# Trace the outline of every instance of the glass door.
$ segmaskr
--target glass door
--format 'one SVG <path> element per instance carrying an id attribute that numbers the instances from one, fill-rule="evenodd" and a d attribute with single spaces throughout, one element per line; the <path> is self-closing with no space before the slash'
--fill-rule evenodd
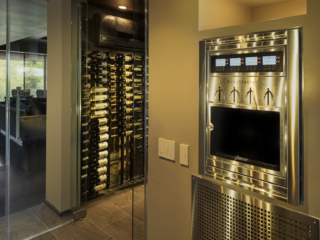
<path id="1" fill-rule="evenodd" d="M 142 118 L 143 120 L 142 124 L 134 128 L 135 135 L 141 135 L 141 139 L 134 142 L 133 167 L 133 194 L 132 198 L 133 202 L 132 207 L 132 218 L 133 230 L 132 239 L 137 240 L 147 239 L 146 232 L 146 193 L 147 175 L 148 143 L 148 56 L 147 19 L 146 10 L 148 1 L 142 0 L 133 0 L 134 12 L 134 20 L 136 28 L 134 36 L 134 44 L 133 55 L 136 60 L 134 64 L 136 68 L 143 68 L 141 72 L 141 84 L 134 84 L 134 92 L 142 92 L 144 97 L 142 105 L 138 105 L 134 108 L 141 108 L 141 112 L 135 110 L 135 118 Z M 137 59 L 142 58 L 140 62 Z"/>
<path id="2" fill-rule="evenodd" d="M 145 178 L 148 122 L 147 101 L 147 87 L 145 75 L 145 5 L 144 0 L 132 0 L 121 3 L 126 5 L 114 4 L 110 1 L 90 0 L 85 3 L 79 3 L 79 18 L 80 26 L 78 26 L 79 45 L 78 62 L 79 106 L 78 119 L 80 119 L 79 142 L 80 181 L 81 181 L 80 195 L 82 207 L 86 209 L 86 216 L 83 220 L 91 222 L 114 240 L 145 239 Z"/>

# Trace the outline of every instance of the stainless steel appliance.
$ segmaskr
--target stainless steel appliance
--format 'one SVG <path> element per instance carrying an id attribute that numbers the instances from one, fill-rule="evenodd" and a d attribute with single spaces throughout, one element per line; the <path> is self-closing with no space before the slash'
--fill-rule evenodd
<path id="1" fill-rule="evenodd" d="M 249 189 L 270 197 L 279 199 L 298 206 L 301 200 L 300 181 L 302 181 L 300 167 L 302 153 L 301 136 L 301 74 L 300 29 L 290 29 L 237 36 L 207 39 L 200 42 L 200 103 L 199 166 L 200 174 L 206 175 L 240 187 Z"/>

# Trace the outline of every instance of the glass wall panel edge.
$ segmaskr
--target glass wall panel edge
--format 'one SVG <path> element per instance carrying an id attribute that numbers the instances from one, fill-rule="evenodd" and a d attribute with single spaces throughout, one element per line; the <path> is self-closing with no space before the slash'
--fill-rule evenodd
<path id="1" fill-rule="evenodd" d="M 10 11 L 10 6 L 11 0 L 6 0 L 6 109 L 5 113 L 6 113 L 5 119 L 6 133 L 5 144 L 6 148 L 5 153 L 6 174 L 5 187 L 5 220 L 6 224 L 5 233 L 5 238 L 10 240 L 10 16 L 11 18 Z"/>

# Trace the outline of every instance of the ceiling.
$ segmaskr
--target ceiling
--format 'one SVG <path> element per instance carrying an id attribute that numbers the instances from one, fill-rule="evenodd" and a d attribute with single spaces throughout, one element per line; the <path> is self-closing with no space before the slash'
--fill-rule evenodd
<path id="1" fill-rule="evenodd" d="M 141 15 L 142 14 L 144 14 L 144 0 L 88 0 L 88 4 L 91 5 L 97 6 L 98 7 L 103 8 L 107 10 L 119 11 L 120 12 L 132 14 L 135 9 L 135 12 Z M 124 10 L 119 9 L 119 6 L 126 6 L 127 8 L 128 9 Z"/>
<path id="2" fill-rule="evenodd" d="M 291 2 L 296 1 L 298 0 L 233 0 L 249 7 L 254 7 L 254 8 L 277 4 Z"/>
<path id="3" fill-rule="evenodd" d="M 11 15 L 10 30 L 10 42 L 16 41 L 25 38 L 29 37 L 34 36 L 41 38 L 46 36 L 47 26 L 47 0 L 15 0 L 11 2 L 11 6 L 10 11 Z M 6 44 L 6 1 L 0 0 L 0 46 Z"/>

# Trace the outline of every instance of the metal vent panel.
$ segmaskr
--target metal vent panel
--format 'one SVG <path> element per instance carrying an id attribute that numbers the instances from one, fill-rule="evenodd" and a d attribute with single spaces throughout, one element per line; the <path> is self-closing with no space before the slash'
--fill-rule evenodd
<path id="1" fill-rule="evenodd" d="M 192 235 L 194 240 L 211 240 L 215 239 L 220 240 L 224 239 L 237 240 L 275 239 L 314 240 L 319 239 L 319 219 L 314 218 L 297 212 L 256 199 L 252 197 L 218 185 L 198 177 L 192 176 L 193 190 L 192 212 L 193 216 L 193 231 Z"/>

